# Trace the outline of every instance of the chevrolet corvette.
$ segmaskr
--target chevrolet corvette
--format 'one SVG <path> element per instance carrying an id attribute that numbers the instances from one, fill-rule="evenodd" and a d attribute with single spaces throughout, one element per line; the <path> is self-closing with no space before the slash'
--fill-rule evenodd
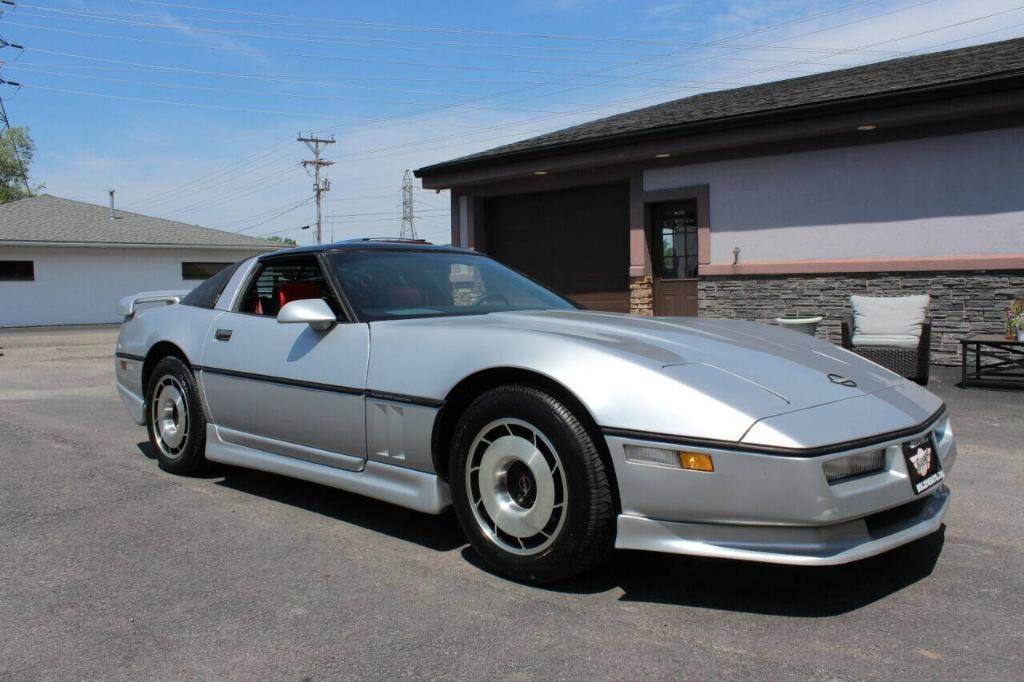
<path id="1" fill-rule="evenodd" d="M 356 240 L 275 252 L 236 263 L 188 292 L 149 292 L 127 297 L 118 306 L 124 318 L 115 353 L 116 387 L 132 418 L 146 429 L 160 468 L 187 476 L 213 461 L 303 479 L 432 514 L 452 508 L 472 548 L 498 571 L 516 579 L 540 583 L 562 580 L 596 566 L 617 548 L 798 565 L 828 565 L 856 561 L 938 531 L 950 500 L 945 478 L 957 455 L 952 429 L 943 403 L 927 390 L 828 342 L 777 327 L 745 321 L 696 318 L 652 318 L 583 310 L 571 301 L 476 251 L 398 241 Z"/>

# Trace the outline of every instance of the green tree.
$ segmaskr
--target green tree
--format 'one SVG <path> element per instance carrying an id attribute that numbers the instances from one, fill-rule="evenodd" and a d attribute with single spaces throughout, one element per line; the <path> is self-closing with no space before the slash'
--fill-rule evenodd
<path id="1" fill-rule="evenodd" d="M 5 203 L 30 196 L 44 186 L 29 187 L 27 183 L 27 173 L 35 152 L 35 146 L 26 127 L 15 127 L 0 131 L 0 203 Z"/>
<path id="2" fill-rule="evenodd" d="M 293 239 L 289 238 L 283 238 L 279 236 L 272 236 L 267 238 L 269 241 L 281 244 L 285 246 L 298 246 L 297 242 Z"/>

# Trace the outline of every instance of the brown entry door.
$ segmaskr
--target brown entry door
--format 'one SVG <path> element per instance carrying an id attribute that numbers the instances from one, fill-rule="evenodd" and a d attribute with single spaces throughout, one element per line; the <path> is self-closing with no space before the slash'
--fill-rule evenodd
<path id="1" fill-rule="evenodd" d="M 654 314 L 658 316 L 697 316 L 698 234 L 697 203 L 695 199 L 651 205 L 652 254 L 654 277 Z"/>

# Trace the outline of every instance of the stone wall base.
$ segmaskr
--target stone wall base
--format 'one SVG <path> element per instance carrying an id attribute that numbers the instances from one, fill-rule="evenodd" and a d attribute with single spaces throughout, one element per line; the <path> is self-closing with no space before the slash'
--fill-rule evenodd
<path id="1" fill-rule="evenodd" d="M 698 282 L 699 316 L 715 317 L 773 322 L 776 317 L 824 315 L 825 319 L 818 329 L 818 336 L 834 343 L 841 343 L 840 320 L 850 313 L 849 295 L 894 296 L 925 294 L 931 295 L 930 316 L 932 323 L 932 364 L 955 365 L 960 363 L 959 338 L 974 333 L 1005 333 L 1007 327 L 1005 315 L 1011 299 L 1024 296 L 1024 271 L 1006 271 L 875 273 L 830 275 L 722 276 L 702 277 Z M 631 310 L 634 296 L 631 284 Z"/>
<path id="2" fill-rule="evenodd" d="M 636 277 L 631 279 L 629 290 L 629 298 L 630 314 L 646 316 L 653 316 L 654 312 L 653 284 L 650 276 Z"/>

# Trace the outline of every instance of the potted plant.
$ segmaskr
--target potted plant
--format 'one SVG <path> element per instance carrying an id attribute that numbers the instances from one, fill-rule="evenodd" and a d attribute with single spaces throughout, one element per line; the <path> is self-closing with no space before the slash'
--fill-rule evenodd
<path id="1" fill-rule="evenodd" d="M 1007 337 L 1011 339 L 1016 338 L 1017 341 L 1024 341 L 1024 298 L 1019 298 L 1012 301 L 1008 311 L 1007 310 L 1008 328 Z"/>

